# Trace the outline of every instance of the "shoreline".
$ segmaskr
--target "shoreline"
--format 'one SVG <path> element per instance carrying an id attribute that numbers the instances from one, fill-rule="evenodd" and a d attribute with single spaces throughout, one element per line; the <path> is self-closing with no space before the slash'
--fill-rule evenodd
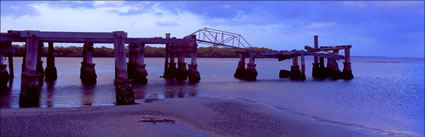
<path id="1" fill-rule="evenodd" d="M 207 97 L 191 97 L 188 98 L 163 99 L 149 103 L 121 106 L 107 106 L 85 107 L 63 108 L 36 108 L 14 109 L 1 109 L 1 134 L 7 136 L 171 136 L 274 136 L 344 136 L 412 136 L 409 134 L 381 132 L 348 126 L 343 124 L 333 123 L 303 116 L 292 114 L 288 112 L 278 110 L 270 106 L 253 102 L 230 99 Z M 144 122 L 142 121 L 157 120 L 164 122 Z"/>

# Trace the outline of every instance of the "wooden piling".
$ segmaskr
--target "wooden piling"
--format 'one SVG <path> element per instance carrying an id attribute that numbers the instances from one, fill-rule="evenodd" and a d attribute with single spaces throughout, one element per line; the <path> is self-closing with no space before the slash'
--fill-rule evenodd
<path id="1" fill-rule="evenodd" d="M 93 43 L 89 42 L 85 42 L 87 43 L 84 43 L 83 52 L 83 60 L 81 63 L 80 75 L 80 79 L 81 79 L 83 84 L 95 84 L 97 81 L 97 75 L 95 71 L 95 65 L 92 60 L 93 56 L 93 52 L 94 48 L 93 47 Z"/>
<path id="2" fill-rule="evenodd" d="M 22 74 L 22 76 L 40 76 L 40 73 L 37 73 L 37 63 L 38 45 L 39 40 L 37 38 L 33 37 L 28 37 L 26 41 L 26 45 L 25 62 L 25 70 Z"/>
<path id="3" fill-rule="evenodd" d="M 298 56 L 295 56 L 292 58 L 293 64 L 291 67 L 290 81 L 291 80 L 302 80 L 302 74 L 299 67 L 298 62 Z"/>
<path id="4" fill-rule="evenodd" d="M 148 74 L 146 70 L 146 64 L 144 64 L 144 58 L 145 44 L 143 43 L 137 43 L 136 45 L 138 50 L 136 56 L 135 65 L 135 69 L 133 73 L 134 76 L 132 77 L 134 82 L 142 83 L 146 83 L 147 82 L 147 78 L 146 78 Z"/>
<path id="5" fill-rule="evenodd" d="M 186 63 L 184 59 L 185 59 L 184 53 L 179 53 L 178 56 L 178 73 L 176 75 L 176 80 L 183 81 L 183 80 L 187 80 L 187 76 L 188 76 L 186 67 Z"/>

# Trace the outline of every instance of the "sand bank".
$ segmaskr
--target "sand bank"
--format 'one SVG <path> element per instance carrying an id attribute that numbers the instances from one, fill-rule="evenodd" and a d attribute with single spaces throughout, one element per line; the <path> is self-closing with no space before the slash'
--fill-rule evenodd
<path id="1" fill-rule="evenodd" d="M 267 137 L 280 136 L 303 136 L 342 137 L 387 136 L 391 135 L 348 126 L 321 121 L 307 116 L 301 116 L 278 110 L 266 105 L 251 102 L 236 100 L 205 97 L 194 97 L 188 98 L 166 99 L 152 102 L 133 105 L 121 106 L 109 106 L 66 108 L 39 108 L 17 109 L 1 109 L 1 136 L 39 136 L 43 137 L 52 136 L 67 136 L 71 137 L 84 136 L 99 136 L 103 137 L 130 136 L 222 136 L 263 136 Z"/>

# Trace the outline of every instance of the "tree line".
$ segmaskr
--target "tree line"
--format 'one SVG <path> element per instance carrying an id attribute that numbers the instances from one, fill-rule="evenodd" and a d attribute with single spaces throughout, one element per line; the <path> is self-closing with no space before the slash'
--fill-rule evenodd
<path id="1" fill-rule="evenodd" d="M 228 48 L 221 48 L 215 47 L 209 46 L 211 47 L 198 47 L 197 56 L 200 57 L 215 57 L 219 58 L 223 57 L 238 57 L 237 50 L 238 49 Z M 54 49 L 54 56 L 59 57 L 82 57 L 83 49 L 83 47 L 71 46 L 64 47 L 62 46 L 55 46 Z M 165 48 L 163 47 L 154 47 L 147 45 L 144 52 L 145 57 L 164 57 L 165 55 Z M 94 47 L 93 54 L 94 57 L 113 57 L 114 55 L 114 50 L 115 49 L 102 46 L 103 47 Z M 12 46 L 16 49 L 15 50 L 14 56 L 23 56 L 25 52 L 25 48 L 22 44 L 22 46 L 18 45 L 14 45 Z M 264 48 L 250 48 L 251 50 L 260 51 L 274 51 L 271 49 L 266 48 L 262 47 Z M 47 47 L 43 47 L 42 52 L 42 56 L 46 56 L 47 54 Z M 128 55 L 128 49 L 126 49 L 126 55 Z"/>

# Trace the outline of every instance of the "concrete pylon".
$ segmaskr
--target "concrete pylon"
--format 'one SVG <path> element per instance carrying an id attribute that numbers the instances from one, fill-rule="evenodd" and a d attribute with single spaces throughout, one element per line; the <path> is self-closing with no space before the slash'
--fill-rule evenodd
<path id="1" fill-rule="evenodd" d="M 345 52 L 345 59 L 343 71 L 342 70 L 341 76 L 343 79 L 348 80 L 353 79 L 354 77 L 352 73 L 351 67 L 350 56 L 350 50 L 351 46 L 347 46 L 347 48 L 346 46 L 344 50 Z"/>
<path id="2" fill-rule="evenodd" d="M 329 76 L 333 79 L 339 79 L 341 76 L 341 71 L 339 69 L 338 65 L 336 61 L 336 59 L 330 58 L 328 58 L 327 63 L 327 68 Z M 331 54 L 338 55 L 339 51 L 340 50 L 333 50 L 333 53 Z"/>
<path id="3" fill-rule="evenodd" d="M 318 60 L 318 56 L 314 56 L 314 62 L 312 64 L 312 77 L 315 78 L 319 78 L 320 76 L 320 72 L 321 74 Z M 318 42 L 318 35 L 314 35 L 314 49 L 317 50 L 319 49 Z"/>
<path id="4" fill-rule="evenodd" d="M 188 65 L 188 74 L 189 82 L 195 83 L 200 81 L 201 77 L 200 79 L 200 74 L 198 70 L 197 69 L 198 64 L 197 63 L 197 55 L 196 57 L 197 51 L 197 44 L 195 44 L 197 43 L 193 44 L 193 48 L 191 58 L 191 64 Z M 195 36 L 196 38 L 196 35 Z"/>
<path id="5" fill-rule="evenodd" d="M 53 42 L 49 42 L 48 45 L 48 50 L 47 61 L 47 65 L 45 71 L 45 80 L 48 81 L 55 81 L 57 78 L 57 70 L 55 66 L 54 49 L 53 44 L 54 44 Z"/>
<path id="6" fill-rule="evenodd" d="M 181 81 L 187 80 L 188 74 L 186 67 L 186 63 L 184 59 L 185 57 L 184 58 L 184 53 L 179 53 L 178 56 L 178 68 L 177 72 L 178 71 L 176 75 L 176 80 Z"/>
<path id="7" fill-rule="evenodd" d="M 83 54 L 83 62 L 81 62 L 80 76 L 80 80 L 81 78 L 83 84 L 95 84 L 97 80 L 97 75 L 95 71 L 95 65 L 92 60 L 93 52 L 93 43 L 84 43 Z"/>
<path id="8" fill-rule="evenodd" d="M 146 77 L 147 77 L 148 74 L 146 70 L 146 64 L 144 64 L 144 58 L 145 44 L 143 43 L 137 43 L 137 54 L 135 62 L 135 66 L 133 74 L 134 76 L 132 78 L 134 82 L 142 83 L 146 83 L 148 81 Z"/>
<path id="9" fill-rule="evenodd" d="M 245 72 L 245 76 L 244 76 L 246 80 L 256 80 L 256 78 L 258 74 L 258 73 L 255 68 L 256 66 L 255 61 L 255 57 L 253 56 L 251 56 L 249 60 L 249 63 L 247 64 L 247 68 Z"/>
<path id="10" fill-rule="evenodd" d="M 135 102 L 135 98 L 132 86 L 131 85 L 128 80 L 128 75 L 126 63 L 125 41 L 127 37 L 127 33 L 126 33 L 122 31 L 115 31 L 114 33 L 113 31 L 114 39 L 114 46 L 115 66 L 115 79 L 114 81 L 116 89 L 116 103 L 119 105 L 134 104 Z"/>
<path id="11" fill-rule="evenodd" d="M 292 64 L 291 69 L 290 80 L 302 80 L 302 74 L 298 65 L 298 56 L 296 56 L 292 58 L 293 62 L 293 66 Z"/>
<path id="12" fill-rule="evenodd" d="M 235 74 L 234 72 L 234 77 L 237 78 L 241 79 L 244 78 L 245 72 L 246 71 L 245 68 L 245 56 L 242 54 L 240 54 L 240 62 L 239 60 L 238 64 Z"/>

